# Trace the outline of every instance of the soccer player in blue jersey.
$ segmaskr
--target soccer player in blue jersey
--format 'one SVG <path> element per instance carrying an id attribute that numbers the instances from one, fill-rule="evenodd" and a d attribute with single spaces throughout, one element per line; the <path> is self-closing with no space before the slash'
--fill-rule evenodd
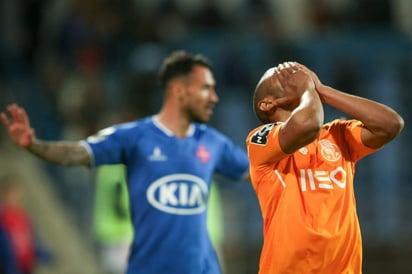
<path id="1" fill-rule="evenodd" d="M 47 161 L 65 166 L 95 166 L 107 164 L 123 164 L 127 166 L 127 178 L 134 234 L 127 270 L 127 274 L 221 274 L 217 257 L 208 235 L 206 221 L 206 211 L 209 188 L 213 175 L 217 173 L 235 180 L 248 179 L 248 159 L 245 151 L 215 129 L 205 124 L 210 118 L 218 98 L 215 89 L 215 81 L 210 63 L 203 56 L 190 54 L 183 51 L 176 51 L 164 60 L 159 72 L 160 83 L 165 92 L 163 106 L 158 114 L 135 121 L 116 125 L 102 130 L 95 135 L 79 142 L 61 141 L 56 142 L 44 141 L 37 139 L 24 109 L 15 104 L 8 106 L 8 114 L 2 113 L 0 118 L 7 128 L 11 139 L 16 145 Z"/>

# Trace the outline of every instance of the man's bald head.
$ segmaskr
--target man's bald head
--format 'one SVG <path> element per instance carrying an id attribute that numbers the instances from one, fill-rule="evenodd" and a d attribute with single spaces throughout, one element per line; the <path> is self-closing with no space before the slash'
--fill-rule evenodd
<path id="1" fill-rule="evenodd" d="M 283 90 L 278 80 L 275 75 L 276 69 L 274 66 L 265 72 L 259 81 L 255 89 L 253 100 L 253 105 L 254 111 L 258 119 L 263 123 L 269 123 L 271 122 L 268 116 L 267 111 L 264 111 L 259 108 L 259 103 L 267 97 L 271 96 L 274 98 L 279 98 L 282 94 Z"/>

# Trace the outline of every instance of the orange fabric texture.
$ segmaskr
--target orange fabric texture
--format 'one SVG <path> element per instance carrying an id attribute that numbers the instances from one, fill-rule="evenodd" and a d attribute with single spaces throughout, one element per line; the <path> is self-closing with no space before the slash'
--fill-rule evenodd
<path id="1" fill-rule="evenodd" d="M 251 180 L 260 204 L 264 225 L 264 241 L 260 261 L 259 274 L 296 273 L 336 274 L 341 273 L 362 274 L 362 243 L 353 185 L 356 161 L 375 151 L 363 145 L 361 139 L 362 122 L 352 120 L 336 120 L 324 125 L 318 138 L 313 142 L 290 155 L 284 153 L 280 148 L 278 136 L 280 125 L 272 124 L 264 125 L 250 132 L 246 140 L 250 163 Z"/>

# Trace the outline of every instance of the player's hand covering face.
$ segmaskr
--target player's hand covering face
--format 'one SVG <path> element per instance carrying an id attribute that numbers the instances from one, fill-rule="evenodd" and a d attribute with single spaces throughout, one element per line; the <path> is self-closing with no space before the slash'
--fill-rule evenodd
<path id="1" fill-rule="evenodd" d="M 310 89 L 314 89 L 314 85 L 313 81 L 308 74 L 301 69 L 293 62 L 288 62 L 279 65 L 275 68 L 275 72 L 273 77 L 276 77 L 280 85 L 283 90 L 283 95 L 277 99 L 273 102 L 274 106 L 280 107 L 291 110 L 295 108 L 299 103 L 300 99 L 302 95 L 305 91 Z"/>

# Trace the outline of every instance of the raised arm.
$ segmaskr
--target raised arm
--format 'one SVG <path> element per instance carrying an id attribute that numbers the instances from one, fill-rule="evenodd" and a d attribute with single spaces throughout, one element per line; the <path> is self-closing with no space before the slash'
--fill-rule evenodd
<path id="1" fill-rule="evenodd" d="M 316 74 L 301 64 L 302 69 L 310 74 L 314 80 L 316 89 L 322 101 L 323 102 L 347 114 L 355 119 L 360 120 L 365 126 L 362 131 L 362 140 L 365 145 L 372 148 L 378 148 L 391 141 L 400 133 L 404 126 L 404 121 L 402 117 L 390 107 L 372 100 L 357 96 L 345 93 L 329 86 L 322 84 Z"/>
<path id="2" fill-rule="evenodd" d="M 11 140 L 15 145 L 32 153 L 40 158 L 49 162 L 64 166 L 77 166 L 82 165 L 89 166 L 91 163 L 91 157 L 87 149 L 80 142 L 58 141 L 59 142 L 44 141 L 36 139 L 35 133 L 30 124 L 28 116 L 23 108 L 15 104 L 7 106 L 8 115 L 2 112 L 0 115 L 1 120 L 7 129 Z"/>
<path id="3" fill-rule="evenodd" d="M 280 70 L 276 75 L 280 84 L 285 91 L 284 95 L 277 100 L 278 102 L 284 100 L 292 94 L 301 94 L 296 107 L 292 103 L 291 110 L 287 108 L 279 111 L 278 119 L 283 122 L 279 135 L 279 141 L 283 151 L 287 153 L 291 153 L 313 141 L 318 135 L 323 123 L 324 116 L 322 104 L 316 91 L 312 80 L 305 72 L 294 69 L 291 67 Z"/>

